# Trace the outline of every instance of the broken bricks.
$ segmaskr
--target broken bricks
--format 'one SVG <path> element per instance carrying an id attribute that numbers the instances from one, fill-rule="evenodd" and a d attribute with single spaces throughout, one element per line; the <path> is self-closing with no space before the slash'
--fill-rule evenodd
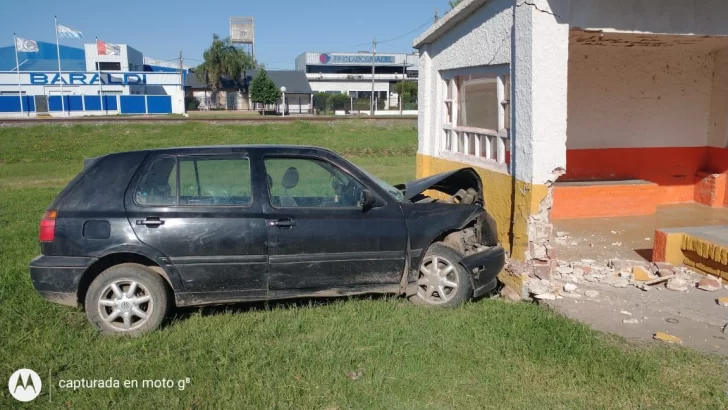
<path id="1" fill-rule="evenodd" d="M 647 268 L 643 266 L 633 266 L 632 271 L 632 275 L 634 280 L 637 281 L 646 282 L 652 280 L 653 278 Z"/>
<path id="2" fill-rule="evenodd" d="M 669 279 L 666 286 L 668 290 L 684 292 L 688 290 L 691 285 L 691 283 L 684 279 L 679 277 L 674 277 Z"/>
<path id="3" fill-rule="evenodd" d="M 682 340 L 679 338 L 675 336 L 668 334 L 664 332 L 657 332 L 653 335 L 653 339 L 658 340 L 669 343 L 676 344 L 682 344 Z"/>
<path id="4" fill-rule="evenodd" d="M 709 275 L 706 275 L 699 281 L 697 287 L 702 290 L 709 291 L 716 291 L 722 289 L 722 282 L 720 278 Z"/>

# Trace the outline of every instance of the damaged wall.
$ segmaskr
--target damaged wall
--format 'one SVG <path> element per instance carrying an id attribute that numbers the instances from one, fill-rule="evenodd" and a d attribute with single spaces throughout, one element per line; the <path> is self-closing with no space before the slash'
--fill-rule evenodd
<path id="1" fill-rule="evenodd" d="M 556 258 L 555 249 L 550 245 L 553 229 L 550 219 L 553 183 L 565 169 L 567 100 L 568 44 L 569 29 L 560 13 L 568 8 L 569 0 L 550 2 L 545 0 L 527 1 L 520 0 L 487 2 L 461 25 L 432 43 L 420 46 L 420 122 L 417 173 L 419 177 L 473 165 L 484 182 L 484 194 L 487 208 L 497 221 L 499 229 L 499 241 L 509 250 L 513 261 L 528 261 L 510 263 L 509 273 L 503 272 L 500 279 L 516 292 L 523 296 L 525 279 L 529 276 L 549 277 Z M 476 158 L 466 161 L 449 160 L 440 150 L 442 135 L 442 115 L 444 92 L 441 74 L 447 71 L 464 67 L 478 68 L 509 64 L 512 86 L 511 91 L 511 176 L 495 168 L 485 160 Z M 556 2 L 559 7 L 551 9 Z"/>
<path id="2" fill-rule="evenodd" d="M 499 240 L 506 248 L 510 247 L 511 216 L 512 210 L 512 177 L 501 170 L 494 170 L 485 162 L 475 158 L 468 164 L 445 159 L 441 153 L 443 133 L 442 126 L 443 101 L 445 93 L 442 77 L 444 73 L 460 70 L 464 73 L 477 72 L 494 67 L 507 74 L 511 56 L 511 28 L 513 24 L 513 0 L 495 0 L 484 3 L 451 29 L 429 43 L 420 46 L 419 102 L 417 172 L 417 178 L 473 165 L 483 180 L 486 207 L 496 220 L 499 229 Z M 530 208 L 523 197 L 518 197 L 515 202 L 522 203 L 515 212 L 524 214 L 516 217 L 520 222 L 513 227 L 515 241 L 512 251 L 516 254 L 523 255 L 527 247 L 527 233 L 526 222 Z M 531 190 L 521 184 L 521 190 Z"/>
<path id="3" fill-rule="evenodd" d="M 512 87 L 511 162 L 514 178 L 493 168 L 485 159 L 480 167 L 471 160 L 467 165 L 475 165 L 484 182 L 486 205 L 498 222 L 500 239 L 515 259 L 544 258 L 543 252 L 547 251 L 552 229 L 550 224 L 551 184 L 563 171 L 565 164 L 567 77 L 568 65 L 568 27 L 557 14 L 558 9 L 568 9 L 569 0 L 561 0 L 556 11 L 547 0 L 521 1 L 495 0 L 484 4 L 454 28 L 430 43 L 420 46 L 420 121 L 417 172 L 418 177 L 463 167 L 464 163 L 445 159 L 440 152 L 442 133 L 442 102 L 444 95 L 442 73 L 452 69 L 490 67 L 512 63 L 510 67 L 511 81 L 519 86 Z M 517 46 L 512 42 L 514 36 Z"/>

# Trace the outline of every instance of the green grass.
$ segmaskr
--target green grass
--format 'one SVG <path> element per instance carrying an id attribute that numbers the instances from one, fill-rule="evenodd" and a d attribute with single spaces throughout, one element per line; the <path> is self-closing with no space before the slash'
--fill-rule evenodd
<path id="1" fill-rule="evenodd" d="M 0 128 L 0 366 L 0 409 L 22 407 L 10 397 L 5 382 L 13 371 L 24 366 L 40 372 L 44 383 L 43 394 L 26 408 L 174 408 L 197 409 L 240 408 L 315 408 L 319 409 L 428 408 L 726 408 L 726 368 L 722 359 L 683 348 L 654 344 L 634 344 L 609 336 L 530 304 L 508 304 L 498 300 L 481 300 L 456 309 L 426 309 L 397 298 L 357 298 L 324 302 L 254 304 L 225 308 L 181 311 L 163 330 L 135 339 L 101 337 L 87 324 L 84 311 L 55 305 L 41 299 L 32 288 L 27 272 L 28 261 L 38 253 L 37 232 L 40 214 L 64 184 L 80 169 L 83 158 L 117 150 L 152 146 L 206 144 L 221 142 L 279 142 L 273 135 L 287 135 L 285 142 L 324 145 L 348 154 L 349 158 L 392 183 L 413 178 L 416 132 L 409 126 L 370 127 L 367 122 L 347 122 L 327 124 L 298 124 L 220 126 L 191 123 L 180 125 L 133 125 Z M 88 389 L 76 391 L 59 389 L 58 381 L 71 379 L 178 380 L 191 378 L 186 389 Z M 357 381 L 346 377 L 352 370 L 363 373 Z M 360 141 L 362 134 L 372 140 L 371 147 Z M 52 399 L 49 395 L 49 372 L 52 379 Z"/>

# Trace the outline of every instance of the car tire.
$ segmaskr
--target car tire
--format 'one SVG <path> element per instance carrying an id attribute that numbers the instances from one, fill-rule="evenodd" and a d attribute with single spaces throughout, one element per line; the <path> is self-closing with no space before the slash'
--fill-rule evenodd
<path id="1" fill-rule="evenodd" d="M 89 320 L 102 334 L 138 336 L 142 334 L 159 328 L 164 320 L 169 309 L 169 303 L 171 299 L 169 289 L 163 278 L 158 274 L 145 266 L 131 263 L 125 263 L 108 268 L 95 278 L 90 285 L 86 294 L 84 306 Z"/>
<path id="2" fill-rule="evenodd" d="M 420 265 L 417 286 L 418 292 L 409 298 L 414 304 L 441 307 L 452 307 L 461 305 L 472 297 L 473 291 L 470 275 L 464 267 L 459 263 L 464 256 L 456 250 L 438 242 L 432 244 L 428 249 Z M 440 296 L 440 292 L 444 292 L 444 297 Z"/>

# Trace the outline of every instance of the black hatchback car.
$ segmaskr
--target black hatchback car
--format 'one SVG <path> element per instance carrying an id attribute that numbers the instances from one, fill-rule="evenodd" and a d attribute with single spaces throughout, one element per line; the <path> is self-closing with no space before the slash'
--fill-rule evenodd
<path id="1" fill-rule="evenodd" d="M 111 154 L 85 161 L 84 168 L 57 196 L 40 222 L 41 255 L 32 260 L 29 271 L 35 288 L 45 299 L 67 305 L 83 304 L 90 321 L 105 333 L 134 335 L 159 327 L 172 306 L 192 306 L 301 297 L 319 297 L 374 293 L 400 294 L 418 303 L 440 306 L 453 306 L 493 290 L 504 263 L 504 250 L 498 246 L 494 219 L 484 210 L 481 179 L 468 167 L 393 187 L 327 149 L 298 146 L 218 146 L 149 150 Z"/>

